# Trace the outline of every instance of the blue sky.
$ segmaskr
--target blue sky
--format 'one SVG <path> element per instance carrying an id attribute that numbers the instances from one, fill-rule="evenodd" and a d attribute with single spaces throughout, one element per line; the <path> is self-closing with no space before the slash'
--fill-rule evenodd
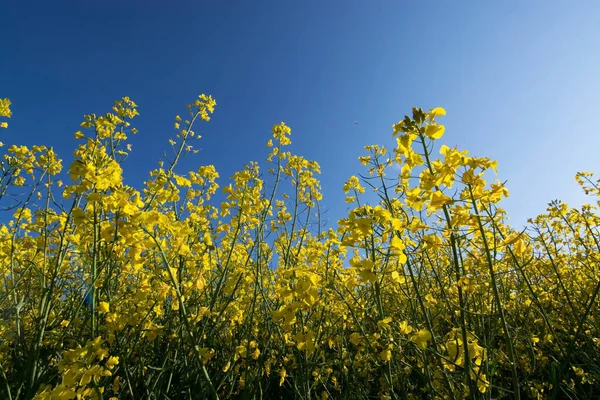
<path id="1" fill-rule="evenodd" d="M 393 144 L 390 127 L 415 105 L 426 109 L 440 105 L 447 109 L 445 143 L 470 150 L 473 155 L 489 156 L 499 161 L 499 179 L 506 180 L 511 196 L 504 204 L 516 225 L 543 211 L 549 201 L 558 198 L 576 206 L 585 200 L 572 177 L 580 169 L 600 172 L 598 114 L 600 107 L 600 2 L 594 1 L 300 1 L 185 1 L 168 3 L 155 1 L 51 2 L 5 0 L 0 13 L 0 96 L 12 99 L 13 117 L 0 138 L 5 144 L 50 144 L 68 161 L 74 148 L 73 134 L 85 113 L 105 113 L 116 99 L 128 95 L 140 105 L 139 134 L 132 141 L 134 151 L 125 164 L 126 183 L 138 187 L 168 147 L 174 115 L 183 114 L 185 104 L 204 92 L 217 98 L 217 109 L 211 122 L 196 129 L 202 134 L 201 153 L 184 161 L 182 170 L 196 169 L 199 164 L 214 164 L 224 179 L 250 160 L 264 161 L 271 126 L 283 120 L 292 127 L 293 151 L 321 163 L 324 204 L 333 223 L 347 208 L 341 188 L 348 176 L 364 171 L 356 159 L 365 144 Z"/>

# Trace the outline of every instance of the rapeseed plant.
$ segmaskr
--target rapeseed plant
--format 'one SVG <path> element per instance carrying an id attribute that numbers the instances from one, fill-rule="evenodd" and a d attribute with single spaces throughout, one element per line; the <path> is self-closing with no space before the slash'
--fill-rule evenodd
<path id="1" fill-rule="evenodd" d="M 502 181 L 487 182 L 498 163 L 440 143 L 445 132 L 442 107 L 426 111 L 417 108 L 393 126 L 394 148 L 370 144 L 359 160 L 368 170 L 361 178 L 350 176 L 342 188 L 352 209 L 334 228 L 325 229 L 320 219 L 319 163 L 290 153 L 291 129 L 282 122 L 273 126 L 265 168 L 254 162 L 235 173 L 223 190 L 225 200 L 215 205 L 219 174 L 212 165 L 201 165 L 194 171 L 180 172 L 179 160 L 195 152 L 192 142 L 201 137 L 193 129 L 198 122 L 208 122 L 217 102 L 203 94 L 187 107 L 188 116 L 174 118 L 173 158 L 160 162 L 139 191 L 123 183 L 122 163 L 132 149 L 128 136 L 138 133 L 131 121 L 138 115 L 136 103 L 126 97 L 116 102 L 111 112 L 102 116 L 86 115 L 75 138 L 79 143 L 65 183 L 59 179 L 63 164 L 51 147 L 9 146 L 0 163 L 0 199 L 13 210 L 11 220 L 0 225 L 0 264 L 3 279 L 0 289 L 0 343 L 1 397 L 9 399 L 243 398 L 400 399 L 593 398 L 600 390 L 600 335 L 598 329 L 600 182 L 583 172 L 575 178 L 595 202 L 577 209 L 555 201 L 522 232 L 511 228 L 499 202 L 509 194 Z M 10 100 L 0 100 L 0 117 L 11 117 Z M 364 202 L 366 187 L 378 194 L 378 204 Z"/>

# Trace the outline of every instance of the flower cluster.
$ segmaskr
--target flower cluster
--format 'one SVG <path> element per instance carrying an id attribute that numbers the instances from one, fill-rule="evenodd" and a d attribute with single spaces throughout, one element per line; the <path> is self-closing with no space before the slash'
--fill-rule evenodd
<path id="1" fill-rule="evenodd" d="M 327 227 L 320 215 L 321 192 L 318 163 L 290 153 L 291 129 L 283 123 L 273 126 L 265 168 L 252 161 L 219 189 L 219 175 L 213 165 L 200 165 L 193 171 L 181 171 L 180 159 L 196 152 L 191 143 L 201 137 L 193 129 L 197 122 L 209 121 L 217 102 L 204 94 L 187 106 L 188 116 L 175 118 L 171 157 L 159 163 L 139 189 L 124 184 L 122 163 L 131 150 L 132 121 L 138 114 L 136 103 L 126 97 L 116 102 L 111 112 L 102 116 L 86 115 L 74 138 L 80 142 L 66 176 L 61 161 L 50 147 L 10 146 L 0 161 L 0 200 L 11 213 L 0 226 L 0 371 L 0 397 L 13 399 L 226 398 L 416 399 L 421 398 L 591 398 L 600 391 L 600 344 L 598 296 L 600 289 L 600 182 L 585 172 L 575 177 L 585 192 L 596 198 L 595 203 L 576 209 L 555 201 L 523 231 L 512 230 L 499 203 L 509 194 L 501 181 L 491 181 L 497 166 L 495 161 L 470 155 L 467 151 L 438 144 L 446 129 L 437 120 L 446 113 L 443 108 L 417 109 L 393 126 L 394 149 L 372 144 L 358 160 L 368 169 L 361 179 L 352 175 L 342 187 L 351 210 L 333 227 Z M 0 117 L 10 117 L 9 100 L 0 100 Z M 366 187 L 373 190 L 378 201 L 368 204 Z"/>

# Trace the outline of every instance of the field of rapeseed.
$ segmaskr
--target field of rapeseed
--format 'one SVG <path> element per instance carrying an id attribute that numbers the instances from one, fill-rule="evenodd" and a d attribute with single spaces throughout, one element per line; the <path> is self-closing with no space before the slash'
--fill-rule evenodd
<path id="1" fill-rule="evenodd" d="M 7 146 L 0 164 L 0 198 L 6 214 L 0 228 L 0 372 L 0 398 L 5 399 L 403 399 L 596 398 L 600 392 L 600 333 L 598 304 L 600 239 L 598 206 L 600 183 L 584 172 L 576 177 L 591 203 L 576 210 L 559 202 L 551 203 L 546 214 L 533 218 L 524 232 L 512 230 L 499 203 L 509 193 L 500 181 L 486 182 L 493 177 L 497 162 L 442 145 L 444 109 L 416 110 L 393 126 L 394 149 L 371 144 L 360 159 L 366 170 L 360 178 L 350 176 L 343 188 L 352 210 L 333 228 L 325 228 L 320 219 L 319 164 L 288 152 L 291 130 L 283 123 L 273 127 L 266 164 L 250 163 L 220 189 L 217 184 L 218 172 L 209 164 L 185 173 L 176 166 L 199 137 L 192 125 L 207 122 L 217 103 L 204 94 L 188 107 L 189 115 L 175 118 L 174 157 L 155 168 L 140 191 L 123 184 L 121 163 L 131 149 L 127 138 L 137 132 L 130 121 L 137 115 L 136 104 L 127 97 L 116 102 L 110 114 L 86 116 L 75 136 L 78 146 L 66 180 L 60 181 L 62 166 L 58 155 L 49 147 Z M 10 117 L 10 101 L 0 99 L 0 117 Z M 363 201 L 367 190 L 379 196 L 376 205 Z M 225 201 L 215 204 L 217 190 L 222 191 Z"/>

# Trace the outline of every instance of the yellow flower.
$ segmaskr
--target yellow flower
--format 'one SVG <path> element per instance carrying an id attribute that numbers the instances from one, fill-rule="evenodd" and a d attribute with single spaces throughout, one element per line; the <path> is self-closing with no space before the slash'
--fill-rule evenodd
<path id="1" fill-rule="evenodd" d="M 282 367 L 279 372 L 280 379 L 279 384 L 279 386 L 282 386 L 284 382 L 287 375 L 287 371 Z"/>
<path id="2" fill-rule="evenodd" d="M 444 125 L 440 125 L 434 124 L 432 125 L 427 125 L 425 129 L 425 135 L 431 139 L 438 139 L 442 137 L 444 133 L 445 129 Z"/>
<path id="3" fill-rule="evenodd" d="M 399 238 L 396 236 L 394 236 L 391 241 L 390 246 L 390 247 L 396 254 L 400 253 L 405 249 L 405 245 L 403 241 Z"/>
<path id="4" fill-rule="evenodd" d="M 392 354 L 390 349 L 385 349 L 379 353 L 380 360 L 386 362 L 391 360 L 391 354 Z"/>
<path id="5" fill-rule="evenodd" d="M 489 386 L 489 383 L 486 378 L 486 375 L 482 373 L 480 373 L 477 377 L 477 386 L 480 393 L 485 393 L 487 390 Z"/>
<path id="6" fill-rule="evenodd" d="M 420 329 L 417 334 L 412 337 L 411 339 L 419 348 L 424 349 L 427 347 L 427 342 L 431 340 L 432 337 L 430 332 L 426 329 Z"/>
<path id="7" fill-rule="evenodd" d="M 405 277 L 400 275 L 397 271 L 393 271 L 391 275 L 393 281 L 400 284 L 404 284 L 406 282 L 406 278 Z"/>
<path id="8" fill-rule="evenodd" d="M 98 310 L 99 312 L 108 313 L 110 310 L 110 306 L 108 302 L 100 302 L 98 306 Z"/>
<path id="9" fill-rule="evenodd" d="M 352 344 L 356 346 L 361 342 L 362 338 L 362 336 L 357 332 L 355 332 L 350 335 L 349 340 Z"/>
<path id="10" fill-rule="evenodd" d="M 11 110 L 10 109 L 11 101 L 7 98 L 3 99 L 0 99 L 0 116 L 2 117 L 6 117 L 10 118 L 12 114 Z"/>
<path id="11" fill-rule="evenodd" d="M 109 357 L 105 364 L 106 368 L 110 369 L 114 368 L 114 366 L 119 364 L 119 357 L 115 356 L 110 356 L 112 357 Z"/>
<path id="12" fill-rule="evenodd" d="M 382 320 L 377 323 L 378 329 L 381 331 L 385 330 L 389 328 L 389 324 L 392 322 L 392 318 L 390 317 L 388 317 Z"/>
<path id="13" fill-rule="evenodd" d="M 446 115 L 446 111 L 444 108 L 440 107 L 436 107 L 436 108 L 431 109 L 429 113 L 427 114 L 432 118 L 436 118 L 434 117 L 442 116 Z"/>
<path id="14" fill-rule="evenodd" d="M 205 364 L 215 356 L 215 350 L 211 348 L 202 348 L 201 350 L 200 348 L 200 353 L 201 359 L 203 364 Z"/>
<path id="15" fill-rule="evenodd" d="M 229 362 L 223 367 L 222 372 L 226 372 L 230 369 L 231 363 L 232 362 Z"/>
<path id="16" fill-rule="evenodd" d="M 407 321 L 401 321 L 399 325 L 399 330 L 401 334 L 407 334 L 411 332 L 412 332 L 413 328 L 409 325 Z"/>
<path id="17" fill-rule="evenodd" d="M 452 198 L 443 194 L 443 193 L 439 191 L 436 191 L 431 194 L 430 203 L 430 208 L 434 210 L 440 209 L 441 208 L 446 204 L 452 202 Z"/>
<path id="18" fill-rule="evenodd" d="M 428 293 L 424 298 L 425 302 L 425 306 L 429 308 L 432 307 L 437 304 L 437 300 L 435 299 L 431 293 Z"/>

